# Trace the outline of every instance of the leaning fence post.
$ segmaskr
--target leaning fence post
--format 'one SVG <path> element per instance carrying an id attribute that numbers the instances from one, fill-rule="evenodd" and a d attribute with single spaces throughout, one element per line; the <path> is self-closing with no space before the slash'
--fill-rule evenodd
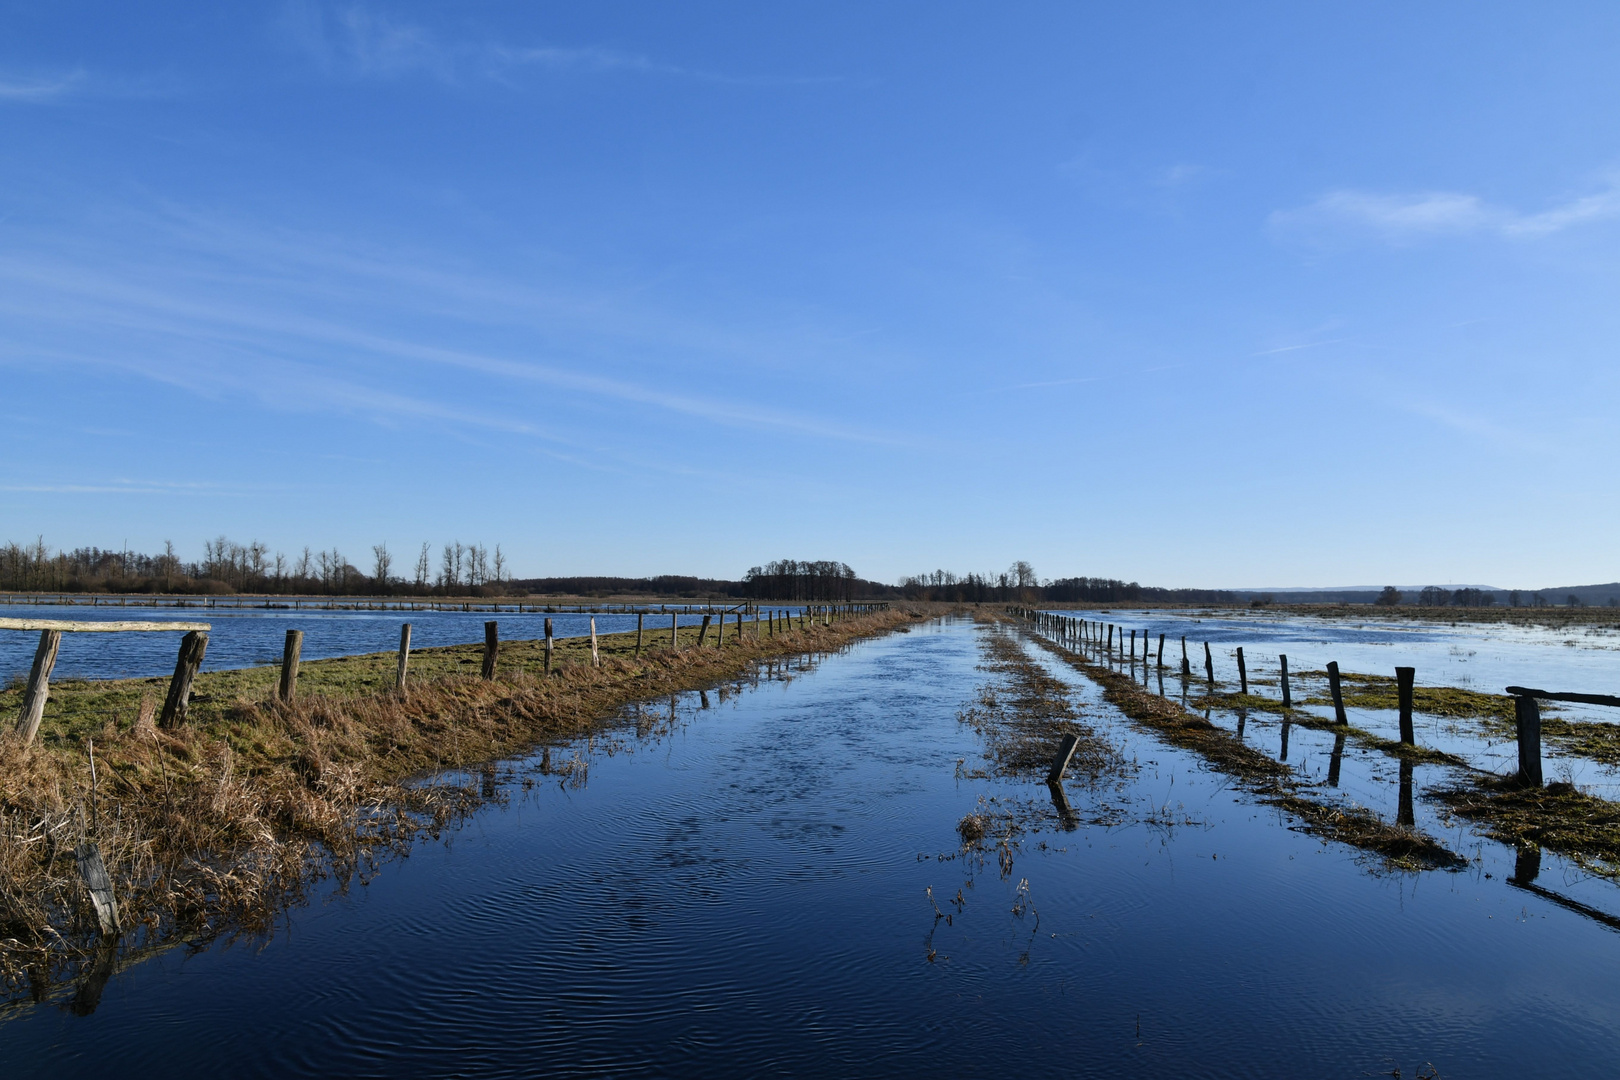
<path id="1" fill-rule="evenodd" d="M 1248 686 L 1244 651 L 1242 647 L 1237 647 L 1236 652 L 1236 656 L 1240 679 L 1240 691 L 1242 695 L 1247 696 L 1248 692 Z"/>
<path id="2" fill-rule="evenodd" d="M 1204 644 L 1207 680 L 1209 687 L 1213 689 L 1215 682 L 1213 667 L 1212 655 L 1209 644 L 1206 640 Z"/>
<path id="3" fill-rule="evenodd" d="M 1055 784 L 1060 782 L 1068 764 L 1078 744 L 1078 736 L 1072 732 L 1064 735 L 1056 755 L 1053 760 L 1047 779 L 1049 784 Z"/>
<path id="4" fill-rule="evenodd" d="M 1400 741 L 1408 745 L 1415 745 L 1415 735 L 1413 721 L 1413 691 L 1415 679 L 1415 667 L 1396 667 L 1398 690 Z"/>
<path id="5" fill-rule="evenodd" d="M 545 655 L 545 673 L 548 677 L 552 672 L 553 651 L 553 623 L 551 618 L 547 617 L 544 621 Z"/>
<path id="6" fill-rule="evenodd" d="M 106 937 L 115 938 L 120 930 L 118 909 L 111 880 L 97 844 L 87 840 L 75 847 L 75 857 L 77 868 L 90 894 L 101 934 Z"/>
<path id="7" fill-rule="evenodd" d="M 15 730 L 22 736 L 24 743 L 32 742 L 41 723 L 49 689 L 49 677 L 59 652 L 62 630 L 43 630 L 37 648 Z"/>
<path id="8" fill-rule="evenodd" d="M 412 630 L 412 625 L 404 622 L 401 626 L 401 632 L 397 664 L 396 689 L 402 696 L 406 694 L 406 682 Z"/>
<path id="9" fill-rule="evenodd" d="M 1541 729 L 1539 707 L 1536 699 L 1528 695 L 1519 695 L 1514 698 L 1515 703 L 1520 783 L 1539 788 L 1543 782 L 1540 740 Z"/>
<path id="10" fill-rule="evenodd" d="M 296 686 L 301 653 L 302 631 L 290 629 L 285 633 L 284 652 L 277 697 L 283 702 L 290 703 L 296 699 Z"/>
<path id="11" fill-rule="evenodd" d="M 481 674 L 483 679 L 492 681 L 495 677 L 498 652 L 498 621 L 486 621 L 482 668 Z"/>
<path id="12" fill-rule="evenodd" d="M 1343 705 L 1339 667 L 1336 662 L 1329 662 L 1326 667 L 1329 675 L 1330 691 L 1335 710 L 1335 722 L 1339 724 L 1348 724 L 1347 716 Z"/>
<path id="13" fill-rule="evenodd" d="M 186 722 L 192 683 L 204 657 L 208 638 L 206 633 L 191 630 L 182 637 L 176 667 L 159 720 L 159 726 L 168 729 L 180 727 Z"/>
<path id="14" fill-rule="evenodd" d="M 1282 704 L 1284 708 L 1291 708 L 1291 700 L 1287 658 L 1285 654 L 1279 656 L 1281 672 L 1281 684 Z"/>
<path id="15" fill-rule="evenodd" d="M 702 617 L 697 647 L 702 648 L 706 639 L 706 636 L 712 620 L 712 615 L 705 613 Z"/>

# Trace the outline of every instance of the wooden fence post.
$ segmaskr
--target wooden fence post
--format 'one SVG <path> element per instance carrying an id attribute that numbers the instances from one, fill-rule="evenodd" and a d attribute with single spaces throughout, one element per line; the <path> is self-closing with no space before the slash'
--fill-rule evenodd
<path id="1" fill-rule="evenodd" d="M 412 623 L 402 623 L 401 628 L 400 642 L 398 653 L 396 681 L 396 690 L 403 696 L 407 693 L 406 684 L 412 629 Z"/>
<path id="2" fill-rule="evenodd" d="M 116 938 L 120 930 L 120 920 L 112 883 L 98 846 L 94 842 L 86 841 L 75 847 L 75 857 L 77 868 L 89 891 L 101 933 L 104 937 Z"/>
<path id="3" fill-rule="evenodd" d="M 553 651 L 553 620 L 548 616 L 544 621 L 545 655 L 545 673 L 548 677 L 552 672 Z"/>
<path id="4" fill-rule="evenodd" d="M 723 609 L 719 614 L 719 620 L 717 626 L 717 649 L 723 648 L 724 637 L 724 633 L 726 622 L 726 614 Z"/>
<path id="5" fill-rule="evenodd" d="M 1160 671 L 1164 669 L 1163 656 L 1163 651 L 1166 634 L 1162 633 L 1159 636 L 1157 655 L 1157 666 Z"/>
<path id="6" fill-rule="evenodd" d="M 708 614 L 703 614 L 697 646 L 702 649 L 712 620 L 712 615 Z"/>
<path id="7" fill-rule="evenodd" d="M 1211 650 L 1207 640 L 1204 644 L 1207 680 L 1209 687 L 1213 689 L 1215 682 Z"/>
<path id="8" fill-rule="evenodd" d="M 1287 656 L 1283 654 L 1279 656 L 1281 671 L 1281 686 L 1282 704 L 1284 708 L 1291 708 L 1291 701 Z"/>
<path id="9" fill-rule="evenodd" d="M 191 630 L 182 637 L 175 670 L 159 720 L 159 726 L 166 729 L 178 728 L 186 722 L 192 683 L 204 657 L 208 638 L 206 633 Z"/>
<path id="10" fill-rule="evenodd" d="M 1329 662 L 1326 667 L 1329 675 L 1330 691 L 1335 710 L 1335 722 L 1339 724 L 1348 724 L 1347 715 L 1343 705 L 1339 667 L 1336 662 Z"/>
<path id="11" fill-rule="evenodd" d="M 1183 634 L 1180 639 L 1181 647 L 1181 674 L 1183 679 L 1190 679 L 1190 664 L 1187 652 L 1186 642 L 1186 638 Z"/>
<path id="12" fill-rule="evenodd" d="M 1520 783 L 1527 786 L 1540 787 L 1543 781 L 1540 739 L 1541 729 L 1539 707 L 1535 698 L 1527 695 L 1519 695 L 1514 698 L 1515 704 L 1519 766 L 1518 776 Z"/>
<path id="13" fill-rule="evenodd" d="M 1415 733 L 1413 721 L 1413 694 L 1415 679 L 1415 667 L 1396 667 L 1398 690 L 1400 741 L 1408 745 L 1415 745 Z"/>
<path id="14" fill-rule="evenodd" d="M 637 635 L 635 651 L 635 658 L 638 659 L 643 646 L 644 613 L 638 613 Z"/>
<path id="15" fill-rule="evenodd" d="M 671 649 L 675 651 L 679 651 L 678 630 L 678 612 L 671 612 Z"/>
<path id="16" fill-rule="evenodd" d="M 15 729 L 22 737 L 25 744 L 33 740 L 42 721 L 44 708 L 48 697 L 49 679 L 58 655 L 62 630 L 42 630 Z"/>
<path id="17" fill-rule="evenodd" d="M 499 645 L 498 638 L 498 621 L 485 621 L 485 637 L 481 675 L 484 680 L 491 680 L 495 678 Z"/>
<path id="18" fill-rule="evenodd" d="M 277 697 L 283 702 L 292 703 L 296 697 L 296 686 L 301 652 L 302 632 L 295 629 L 288 629 L 285 635 L 284 652 Z"/>
<path id="19" fill-rule="evenodd" d="M 1130 632 L 1130 658 L 1133 665 L 1136 658 L 1134 652 L 1136 641 L 1136 630 L 1133 628 Z"/>
<path id="20" fill-rule="evenodd" d="M 1047 779 L 1048 784 L 1056 784 L 1060 782 L 1064 772 L 1078 744 L 1078 736 L 1071 732 L 1064 735 L 1051 765 Z"/>
<path id="21" fill-rule="evenodd" d="M 593 613 L 589 620 L 590 641 L 591 651 L 592 667 L 600 667 L 600 658 L 598 650 L 598 643 L 596 629 L 596 621 Z"/>
<path id="22" fill-rule="evenodd" d="M 1237 647 L 1236 652 L 1236 656 L 1240 678 L 1240 691 L 1242 695 L 1247 696 L 1248 692 L 1248 686 L 1244 651 L 1242 647 Z"/>

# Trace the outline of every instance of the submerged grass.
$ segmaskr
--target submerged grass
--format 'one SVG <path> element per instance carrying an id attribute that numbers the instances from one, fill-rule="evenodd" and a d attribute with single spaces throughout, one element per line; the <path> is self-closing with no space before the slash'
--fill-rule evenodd
<path id="1" fill-rule="evenodd" d="M 409 694 L 393 692 L 393 653 L 313 661 L 302 666 L 296 703 L 275 701 L 276 668 L 207 673 L 197 677 L 190 724 L 174 732 L 151 723 L 165 680 L 53 684 L 40 739 L 28 746 L 9 733 L 0 737 L 0 998 L 27 992 L 36 998 L 106 949 L 97 947 L 95 917 L 74 865 L 75 844 L 96 841 L 112 875 L 125 932 L 119 944 L 126 954 L 177 940 L 204 941 L 224 935 L 261 935 L 321 877 L 364 875 L 378 858 L 442 829 L 492 794 L 459 770 L 553 739 L 581 735 L 631 701 L 717 684 L 773 657 L 832 651 L 858 638 L 900 628 L 915 616 L 892 610 L 772 636 L 729 636 L 725 648 L 696 648 L 695 632 L 683 632 L 681 651 L 668 648 L 668 631 L 651 635 L 637 660 L 634 632 L 600 637 L 601 667 L 590 666 L 588 641 L 558 641 L 553 676 L 545 677 L 542 642 L 503 642 L 497 680 L 478 678 L 481 645 L 413 652 Z M 0 694 L 0 717 L 16 714 L 16 689 Z"/>
<path id="2" fill-rule="evenodd" d="M 1567 857 L 1588 872 L 1612 879 L 1620 879 L 1620 804 L 1580 792 L 1571 784 L 1563 781 L 1536 788 L 1522 786 L 1512 778 L 1493 778 L 1471 784 L 1458 784 L 1436 793 L 1442 804 L 1458 816 L 1478 823 L 1489 837 L 1514 846 L 1539 845 Z"/>

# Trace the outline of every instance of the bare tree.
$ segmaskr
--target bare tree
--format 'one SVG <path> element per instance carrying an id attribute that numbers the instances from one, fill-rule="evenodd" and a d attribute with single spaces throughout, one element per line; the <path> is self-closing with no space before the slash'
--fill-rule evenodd
<path id="1" fill-rule="evenodd" d="M 373 579 L 380 588 L 386 589 L 389 582 L 392 561 L 392 557 L 387 548 L 386 542 L 373 546 L 372 550 L 374 555 L 374 568 Z"/>
<path id="2" fill-rule="evenodd" d="M 430 546 L 428 542 L 423 542 L 415 568 L 415 587 L 420 591 L 426 589 L 430 575 Z"/>

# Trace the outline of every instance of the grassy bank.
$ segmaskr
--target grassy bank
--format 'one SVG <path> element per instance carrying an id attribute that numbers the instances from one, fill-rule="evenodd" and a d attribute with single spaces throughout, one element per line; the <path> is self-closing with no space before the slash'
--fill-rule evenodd
<path id="1" fill-rule="evenodd" d="M 479 802 L 478 788 L 442 775 L 525 750 L 537 743 L 584 734 L 629 702 L 715 685 L 772 658 L 835 650 L 859 638 L 893 630 L 919 617 L 906 611 L 889 611 L 774 635 L 750 623 L 740 641 L 730 627 L 725 647 L 696 648 L 696 629 L 682 629 L 680 650 L 669 648 L 669 631 L 649 632 L 640 658 L 635 657 L 635 632 L 601 637 L 602 664 L 591 666 L 588 639 L 558 641 L 552 676 L 545 676 L 543 642 L 503 642 L 496 680 L 480 679 L 481 645 L 413 652 L 408 695 L 394 693 L 394 653 L 311 661 L 301 666 L 296 703 L 277 702 L 273 666 L 198 675 L 189 725 L 177 731 L 159 730 L 150 721 L 166 684 L 162 679 L 53 684 L 40 739 L 28 746 L 9 733 L 0 738 L 0 981 L 6 994 L 39 993 L 96 953 L 94 916 L 76 868 L 73 848 L 85 838 L 97 842 L 111 871 L 125 929 L 121 948 L 140 950 L 175 940 L 263 932 L 321 877 L 361 874 L 381 856 L 442 828 Z M 15 717 L 21 694 L 15 687 L 0 695 L 0 716 Z"/>

